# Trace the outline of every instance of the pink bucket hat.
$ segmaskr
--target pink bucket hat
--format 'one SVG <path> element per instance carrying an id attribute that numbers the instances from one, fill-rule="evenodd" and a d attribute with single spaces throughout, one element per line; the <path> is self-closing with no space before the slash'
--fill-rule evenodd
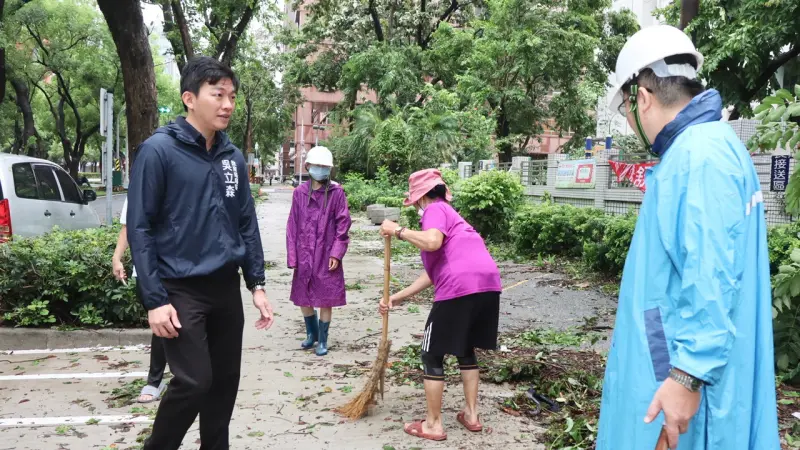
<path id="1" fill-rule="evenodd" d="M 403 201 L 405 206 L 410 206 L 418 201 L 433 188 L 439 185 L 445 185 L 447 191 L 446 198 L 448 202 L 452 200 L 452 194 L 444 181 L 439 170 L 435 169 L 426 169 L 412 173 L 409 177 L 409 192 L 406 193 L 407 198 Z"/>

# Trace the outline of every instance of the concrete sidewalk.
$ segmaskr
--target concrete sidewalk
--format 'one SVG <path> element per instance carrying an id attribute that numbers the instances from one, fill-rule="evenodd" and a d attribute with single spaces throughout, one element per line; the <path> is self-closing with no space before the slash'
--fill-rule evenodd
<path id="1" fill-rule="evenodd" d="M 363 289 L 348 291 L 348 306 L 334 311 L 330 334 L 331 353 L 324 358 L 298 349 L 305 332 L 300 311 L 288 301 L 291 273 L 286 267 L 285 230 L 292 190 L 277 188 L 258 209 L 266 260 L 273 263 L 268 273 L 267 292 L 276 313 L 276 323 L 270 331 L 260 332 L 253 327 L 259 313 L 252 306 L 250 293 L 242 286 L 246 318 L 242 375 L 238 400 L 231 426 L 231 449 L 381 449 L 388 445 L 398 450 L 411 448 L 440 449 L 543 449 L 534 436 L 542 430 L 531 422 L 498 411 L 497 400 L 514 393 L 504 386 L 482 385 L 480 398 L 482 418 L 492 433 L 469 433 L 454 420 L 463 399 L 460 385 L 450 385 L 445 395 L 444 416 L 449 440 L 437 443 L 408 436 L 402 432 L 402 422 L 425 416 L 424 391 L 407 386 L 399 387 L 388 383 L 384 402 L 379 402 L 371 416 L 356 422 L 347 421 L 330 411 L 358 393 L 366 380 L 342 369 L 343 365 L 361 363 L 368 366 L 375 358 L 381 320 L 376 309 L 381 294 L 382 262 L 378 257 L 348 254 L 343 263 L 348 285 L 360 284 Z M 142 408 L 109 406 L 106 402 L 113 390 L 144 376 L 149 364 L 148 348 L 142 347 L 96 351 L 84 349 L 0 356 L 0 449 L 68 450 L 137 448 L 136 435 L 148 426 L 151 405 Z M 419 312 L 409 312 L 407 306 L 394 309 L 390 321 L 390 334 L 395 350 L 412 341 L 422 330 L 429 306 L 422 305 Z M 197 421 L 186 437 L 183 448 L 194 449 L 200 447 Z"/>

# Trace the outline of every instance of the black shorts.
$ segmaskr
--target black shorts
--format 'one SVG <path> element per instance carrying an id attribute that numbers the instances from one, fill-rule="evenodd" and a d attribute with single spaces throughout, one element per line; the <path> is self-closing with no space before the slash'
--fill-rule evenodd
<path id="1" fill-rule="evenodd" d="M 488 292 L 464 296 L 448 300 L 435 302 L 426 323 L 421 350 L 434 355 L 452 355 L 458 357 L 472 356 L 475 348 L 490 350 L 497 350 L 500 292 Z"/>

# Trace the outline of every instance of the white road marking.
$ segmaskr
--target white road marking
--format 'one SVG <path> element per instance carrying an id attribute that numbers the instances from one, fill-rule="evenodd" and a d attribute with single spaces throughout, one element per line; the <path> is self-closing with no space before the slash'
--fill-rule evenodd
<path id="1" fill-rule="evenodd" d="M 112 346 L 98 347 L 70 348 L 64 349 L 42 349 L 20 350 L 10 350 L 0 351 L 0 355 L 26 355 L 47 354 L 70 353 L 108 352 L 109 351 L 142 351 L 146 350 L 150 347 L 146 345 L 136 345 L 134 346 L 122 346 L 110 347 Z"/>
<path id="2" fill-rule="evenodd" d="M 0 419 L 0 427 L 21 427 L 44 426 L 71 425 L 80 425 L 97 424 L 139 423 L 146 424 L 153 423 L 153 420 L 145 416 L 122 415 L 110 416 L 101 416 L 79 416 L 57 417 L 23 418 Z"/>
<path id="3" fill-rule="evenodd" d="M 143 378 L 148 376 L 148 372 L 142 372 L 110 372 L 88 373 L 70 373 L 48 374 L 33 374 L 11 375 L 6 375 L 0 376 L 0 381 L 12 381 L 35 380 L 60 379 L 86 379 L 109 378 Z"/>

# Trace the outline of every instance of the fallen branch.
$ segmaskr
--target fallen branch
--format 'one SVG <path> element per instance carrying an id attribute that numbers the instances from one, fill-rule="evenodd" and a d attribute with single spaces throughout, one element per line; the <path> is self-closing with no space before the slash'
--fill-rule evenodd
<path id="1" fill-rule="evenodd" d="M 22 363 L 29 362 L 34 362 L 43 361 L 49 359 L 56 358 L 56 356 L 54 355 L 49 355 L 46 357 L 41 358 L 26 360 L 15 361 L 7 360 L 0 360 L 0 362 L 4 362 L 12 364 Z"/>

